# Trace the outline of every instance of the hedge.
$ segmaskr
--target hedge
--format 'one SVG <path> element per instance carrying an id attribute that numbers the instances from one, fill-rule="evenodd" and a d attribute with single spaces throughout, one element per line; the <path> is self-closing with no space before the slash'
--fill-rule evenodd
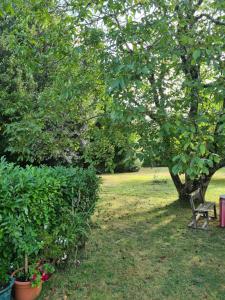
<path id="1" fill-rule="evenodd" d="M 37 260 L 38 258 L 53 259 L 59 259 L 68 254 L 70 250 L 78 246 L 81 240 L 85 238 L 88 232 L 90 216 L 93 214 L 98 195 L 100 181 L 93 169 L 89 169 L 58 167 L 30 167 L 22 168 L 6 161 L 3 158 L 0 163 L 0 247 L 1 259 L 0 264 L 6 261 L 13 265 L 14 267 L 23 264 L 24 254 L 28 254 L 31 260 Z"/>

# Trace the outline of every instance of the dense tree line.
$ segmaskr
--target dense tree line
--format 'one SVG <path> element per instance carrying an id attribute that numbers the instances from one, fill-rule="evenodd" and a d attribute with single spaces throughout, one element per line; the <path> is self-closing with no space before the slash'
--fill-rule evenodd
<path id="1" fill-rule="evenodd" d="M 82 165 L 93 164 L 101 171 L 113 171 L 116 167 L 116 155 L 128 142 L 132 135 L 122 130 L 111 140 L 106 136 L 110 133 L 103 129 L 105 136 L 98 134 L 98 124 L 102 123 L 101 127 L 108 126 L 112 119 L 107 118 L 108 124 L 103 125 L 103 117 L 110 114 L 111 98 L 105 93 L 106 87 L 103 70 L 102 57 L 104 50 L 104 46 L 101 40 L 103 34 L 101 29 L 83 26 L 71 12 L 58 1 L 15 1 L 4 5 L 2 9 L 0 29 L 0 49 L 1 53 L 0 62 L 0 135 L 1 143 L 0 154 L 6 156 L 8 160 L 16 161 L 23 165 L 27 163 L 38 164 L 69 164 Z M 104 141 L 107 141 L 107 149 L 105 149 Z M 132 147 L 132 140 L 128 148 Z M 102 157 L 97 158 L 101 152 Z M 116 146 L 120 149 L 116 152 Z M 124 140 L 123 145 L 119 143 Z M 122 159 L 126 158 L 125 154 Z"/>

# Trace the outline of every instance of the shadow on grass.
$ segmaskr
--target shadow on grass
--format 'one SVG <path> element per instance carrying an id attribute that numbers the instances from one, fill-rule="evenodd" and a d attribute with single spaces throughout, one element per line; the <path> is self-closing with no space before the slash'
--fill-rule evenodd
<path id="1" fill-rule="evenodd" d="M 161 208 L 156 208 L 144 213 L 133 213 L 128 216 L 121 216 L 114 226 L 112 224 L 108 226 L 104 230 L 103 236 L 107 236 L 117 246 L 111 247 L 109 254 L 113 264 L 123 264 L 123 275 L 136 283 L 137 290 L 129 294 L 134 299 L 138 299 L 138 289 L 142 288 L 141 295 L 146 299 L 146 295 L 152 299 L 190 299 L 196 298 L 201 295 L 200 299 L 207 299 L 210 294 L 212 299 L 221 299 L 222 293 L 224 292 L 223 281 L 224 272 L 222 272 L 221 263 L 224 265 L 220 242 L 224 245 L 224 239 L 221 231 L 213 223 L 209 231 L 192 230 L 187 228 L 187 222 L 191 215 L 190 210 L 182 208 L 177 200 L 172 203 Z M 122 261 L 113 255 L 118 252 L 118 246 L 123 254 Z M 134 270 L 133 278 L 130 278 L 130 267 Z M 125 282 L 117 284 L 127 284 L 127 278 Z M 220 254 L 215 258 L 215 252 Z M 103 279 L 105 275 L 99 274 Z M 120 299 L 131 299 L 125 297 Z M 215 270 L 215 266 L 220 268 Z M 119 267 L 118 273 L 121 271 Z"/>
<path id="2" fill-rule="evenodd" d="M 117 216 L 118 211 L 114 211 L 115 215 L 107 222 L 102 222 L 101 227 L 94 230 L 88 243 L 85 255 L 80 257 L 81 264 L 78 269 L 71 261 L 70 268 L 57 274 L 54 282 L 50 283 L 50 288 L 58 288 L 52 299 L 64 299 L 59 297 L 65 293 L 69 299 L 94 299 L 98 300 L 105 299 L 182 299 L 223 299 L 224 291 L 223 279 L 225 266 L 223 249 L 225 245 L 224 233 L 213 225 L 209 231 L 190 230 L 186 227 L 191 214 L 190 209 L 183 209 L 177 200 L 162 207 L 156 207 L 143 212 L 130 212 L 129 214 Z"/>

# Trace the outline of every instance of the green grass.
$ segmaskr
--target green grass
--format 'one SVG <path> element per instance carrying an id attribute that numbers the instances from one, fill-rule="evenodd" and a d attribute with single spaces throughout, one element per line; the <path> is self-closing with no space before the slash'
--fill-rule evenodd
<path id="1" fill-rule="evenodd" d="M 41 299 L 57 300 L 62 299 L 85 299 L 98 300 L 125 299 L 129 300 L 184 299 L 225 299 L 225 230 L 218 227 L 218 221 L 211 224 L 210 230 L 206 231 L 188 229 L 187 225 L 191 217 L 191 208 L 182 208 L 176 200 L 177 195 L 166 168 L 159 168 L 155 169 L 145 168 L 138 173 L 107 175 L 102 176 L 103 180 L 101 195 L 93 220 L 93 226 L 85 251 L 80 258 L 81 263 L 78 268 L 75 260 L 71 259 L 67 266 L 57 272 L 51 280 L 45 284 Z M 214 177 L 207 192 L 206 198 L 218 203 L 219 195 L 225 192 L 225 170 L 219 170 Z"/>

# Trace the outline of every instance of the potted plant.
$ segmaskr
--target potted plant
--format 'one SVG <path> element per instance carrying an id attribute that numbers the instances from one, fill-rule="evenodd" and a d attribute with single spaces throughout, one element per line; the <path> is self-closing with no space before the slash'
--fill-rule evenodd
<path id="1" fill-rule="evenodd" d="M 11 293 L 12 287 L 14 283 L 14 278 L 8 275 L 7 273 L 7 269 L 4 265 L 0 265 L 0 300 L 10 300 L 11 298 Z"/>
<path id="2" fill-rule="evenodd" d="M 15 300 L 34 300 L 40 295 L 42 288 L 42 278 L 41 273 L 37 265 L 33 265 L 29 266 L 28 263 L 28 257 L 29 256 L 25 255 L 25 260 L 24 267 L 17 270 L 12 274 L 15 278 L 14 288 L 15 296 Z"/>

